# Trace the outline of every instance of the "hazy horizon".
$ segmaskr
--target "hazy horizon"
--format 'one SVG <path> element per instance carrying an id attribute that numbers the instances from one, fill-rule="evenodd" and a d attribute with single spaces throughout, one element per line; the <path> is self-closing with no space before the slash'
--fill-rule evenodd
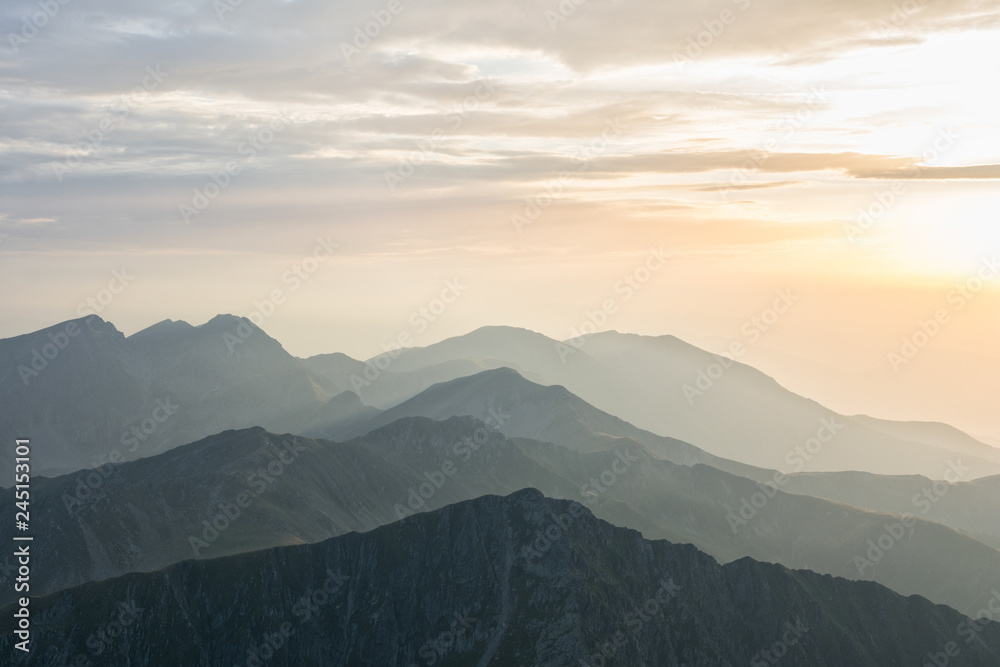
<path id="1" fill-rule="evenodd" d="M 721 0 L 694 5 L 595 0 L 579 4 L 526 0 L 495 6 L 443 1 L 329 5 L 305 1 L 264 4 L 114 2 L 62 5 L 36 29 L 25 22 L 37 5 L 19 0 L 0 9 L 4 43 L 0 193 L 0 277 L 6 285 L 0 336 L 9 337 L 93 310 L 130 332 L 167 318 L 204 321 L 220 311 L 248 316 L 277 289 L 283 299 L 263 327 L 299 357 L 334 350 L 365 358 L 407 331 L 420 346 L 493 323 L 521 326 L 566 339 L 610 299 L 615 310 L 600 327 L 652 335 L 671 334 L 720 352 L 785 289 L 797 295 L 793 306 L 749 344 L 744 358 L 795 390 L 847 411 L 946 421 L 974 433 L 1000 438 L 993 402 L 1000 373 L 1000 281 L 997 276 L 1000 152 L 996 89 L 982 75 L 1000 65 L 1000 7 L 978 1 L 897 3 L 832 0 L 810 5 Z M 456 280 L 465 288 L 432 322 L 418 314 Z M 642 274 L 653 252 L 665 260 Z M 900 362 L 907 340 L 916 352 Z"/>
<path id="2" fill-rule="evenodd" d="M 875 393 L 850 395 L 863 389 L 864 376 L 845 374 L 825 364 L 807 364 L 800 358 L 772 350 L 763 345 L 745 344 L 745 353 L 734 356 L 729 352 L 732 341 L 748 342 L 746 338 L 701 337 L 685 332 L 650 334 L 606 328 L 602 330 L 631 335 L 653 336 L 670 335 L 694 346 L 749 365 L 772 377 L 787 389 L 818 402 L 842 414 L 851 415 L 856 414 L 891 420 L 941 422 L 955 427 L 993 446 L 1000 447 L 1000 421 L 996 425 L 997 431 L 990 431 L 992 412 L 984 411 L 980 416 L 971 410 L 964 413 L 954 405 L 942 404 L 942 395 L 927 395 L 928 406 L 933 404 L 939 415 L 951 415 L 952 418 L 922 414 L 918 408 L 894 410 L 892 403 L 880 400 Z M 361 353 L 335 347 L 301 354 L 274 333 L 267 331 L 268 322 L 265 317 L 260 328 L 284 347 L 292 355 L 301 358 L 330 353 L 342 353 L 360 361 L 368 361 L 385 353 L 394 344 L 399 344 L 399 335 L 383 340 L 385 347 Z M 464 335 L 483 327 L 509 327 L 514 325 L 489 323 L 464 331 L 438 337 L 429 335 L 423 341 L 402 347 L 427 347 L 451 338 Z M 103 317 L 127 337 L 166 320 L 184 321 L 193 326 L 199 326 L 209 321 L 191 321 L 168 317 L 134 329 L 124 329 L 116 322 Z M 515 327 L 542 334 L 554 340 L 572 343 L 574 337 L 558 335 L 527 326 Z M 578 334 L 591 333 L 585 324 L 576 328 Z M 984 424 L 987 429 L 978 429 L 968 424 Z M 418 337 L 404 329 L 412 341 Z M 49 326 L 60 324 L 53 321 Z M 31 333 L 27 331 L 15 335 Z M 217 313 L 223 315 L 236 313 Z"/>
<path id="3" fill-rule="evenodd" d="M 0 602 L 17 627 L 0 640 L 11 664 L 483 665 L 726 664 L 844 665 L 1000 664 L 1000 622 L 1000 585 L 1000 91 L 1000 0 L 509 0 L 492 4 L 467 0 L 9 0 L 0 7 L 0 415 L 8 556 L 0 556 Z"/>

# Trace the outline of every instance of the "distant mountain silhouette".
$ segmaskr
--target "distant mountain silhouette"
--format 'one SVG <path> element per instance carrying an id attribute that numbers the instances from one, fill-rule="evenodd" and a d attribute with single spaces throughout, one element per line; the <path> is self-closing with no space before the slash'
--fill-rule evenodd
<path id="1" fill-rule="evenodd" d="M 970 614 L 981 608 L 982 593 L 1000 585 L 1000 551 L 935 522 L 864 510 L 828 500 L 791 494 L 703 465 L 681 466 L 656 458 L 637 442 L 622 439 L 613 450 L 583 452 L 524 438 L 508 439 L 472 417 L 455 417 L 443 422 L 407 416 L 347 444 L 272 434 L 258 428 L 227 432 L 150 458 L 47 480 L 41 477 L 33 490 L 32 511 L 37 541 L 47 546 L 33 557 L 33 591 L 41 593 L 130 572 L 157 569 L 193 557 L 210 558 L 281 545 L 317 542 L 330 537 L 390 523 L 408 515 L 489 494 L 507 494 L 530 486 L 549 495 L 586 502 L 601 519 L 640 530 L 648 537 L 691 543 L 723 562 L 746 556 L 854 579 L 874 579 L 904 594 L 917 593 Z M 13 525 L 0 526 L 0 540 L 12 537 Z M 13 505 L 13 490 L 2 490 L 0 501 Z M 0 602 L 13 600 L 13 590 L 7 589 Z"/>

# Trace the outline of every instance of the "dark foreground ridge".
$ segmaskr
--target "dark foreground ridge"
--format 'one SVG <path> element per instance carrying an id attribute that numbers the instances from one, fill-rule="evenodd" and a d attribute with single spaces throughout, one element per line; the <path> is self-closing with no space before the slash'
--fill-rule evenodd
<path id="1" fill-rule="evenodd" d="M 905 598 L 877 584 L 845 580 L 745 559 L 723 566 L 691 546 L 644 540 L 638 532 L 599 521 L 578 503 L 548 499 L 530 488 L 505 497 L 486 496 L 414 516 L 367 533 L 352 533 L 317 544 L 283 547 L 205 561 L 187 561 L 158 572 L 137 573 L 85 585 L 32 600 L 32 652 L 14 651 L 12 634 L 1 638 L 2 651 L 20 665 L 492 665 L 769 665 L 824 667 L 910 667 L 944 659 L 953 667 L 985 667 L 1000 664 L 1000 623 L 975 623 L 955 611 L 915 596 Z M 1 611 L 9 619 L 15 608 L 8 606 Z"/>

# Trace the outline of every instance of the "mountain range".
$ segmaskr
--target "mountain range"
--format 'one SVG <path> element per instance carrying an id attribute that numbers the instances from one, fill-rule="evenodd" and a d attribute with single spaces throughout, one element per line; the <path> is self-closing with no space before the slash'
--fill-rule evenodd
<path id="1" fill-rule="evenodd" d="M 358 432 L 373 410 L 392 408 L 437 383 L 504 366 L 541 385 L 559 385 L 598 409 L 654 434 L 693 444 L 713 456 L 757 467 L 787 471 L 863 471 L 881 474 L 913 474 L 941 480 L 960 453 L 969 479 L 1000 474 L 1000 450 L 937 424 L 901 423 L 843 416 L 783 389 L 774 380 L 739 362 L 728 362 L 670 336 L 656 338 L 612 333 L 590 335 L 571 345 L 520 328 L 488 327 L 423 348 L 406 348 L 363 362 L 338 354 L 298 359 L 246 319 L 221 314 L 201 326 L 167 320 L 127 337 L 94 315 L 0 342 L 0 397 L 9 408 L 0 418 L 0 435 L 12 439 L 28 432 L 47 443 L 35 464 L 38 473 L 54 474 L 147 456 L 224 430 L 258 425 L 276 431 L 305 429 L 332 437 Z M 699 373 L 725 362 L 724 373 L 694 397 L 684 388 L 698 386 Z M 814 454 L 820 439 L 833 435 L 836 443 Z M 0 466 L 8 470 L 11 454 L 3 451 Z M 362 403 L 342 394 L 350 390 Z M 838 424 L 835 435 L 826 424 Z"/>
<path id="2" fill-rule="evenodd" d="M 760 580 L 786 596 L 762 608 L 772 626 L 792 599 L 839 620 L 893 610 L 910 615 L 867 633 L 858 625 L 823 625 L 822 643 L 848 643 L 825 662 L 785 645 L 789 664 L 880 664 L 878 660 L 932 660 L 939 650 L 954 664 L 996 664 L 976 624 L 970 644 L 986 652 L 929 647 L 923 656 L 895 649 L 918 628 L 942 636 L 941 627 L 1000 614 L 1000 451 L 948 425 L 842 415 L 789 391 L 751 367 L 704 352 L 677 339 L 606 332 L 560 342 L 521 328 L 488 327 L 423 348 L 397 349 L 364 362 L 339 353 L 298 359 L 248 320 L 222 314 L 199 326 L 167 320 L 128 337 L 94 315 L 0 342 L 0 433 L 10 440 L 29 435 L 33 441 L 31 511 L 36 536 L 31 593 L 46 611 L 37 621 L 49 632 L 71 638 L 36 654 L 33 664 L 143 663 L 153 650 L 201 665 L 267 659 L 231 653 L 240 643 L 307 664 L 371 664 L 378 628 L 407 624 L 383 655 L 418 664 L 614 664 L 774 664 L 760 651 L 749 653 L 761 630 L 733 620 L 750 601 L 734 588 Z M 368 602 L 325 619 L 325 630 L 303 642 L 280 633 L 261 643 L 252 634 L 278 614 L 255 595 L 291 596 L 299 579 L 269 559 L 295 553 L 313 563 L 346 544 L 367 554 L 390 549 L 373 563 L 352 562 L 369 582 L 401 576 L 425 595 L 466 599 L 439 580 L 447 570 L 480 585 L 499 571 L 515 577 L 517 594 L 502 593 L 494 624 L 459 623 L 466 634 L 447 651 L 426 638 L 443 606 L 415 612 Z M 499 545 L 543 514 L 573 509 L 583 523 L 637 530 L 636 538 L 605 537 L 568 558 L 575 569 L 538 581 L 534 555 L 521 567 L 512 555 L 452 566 L 447 549 L 479 533 L 454 525 L 435 541 L 412 535 L 483 511 Z M 595 627 L 612 628 L 609 613 L 647 593 L 646 564 L 633 572 L 635 556 L 653 549 L 683 559 L 703 595 L 716 595 L 728 641 L 712 640 L 706 611 L 671 618 L 686 629 L 676 636 L 613 639 L 605 656 L 585 651 Z M 154 610 L 125 642 L 99 640 L 117 605 Z M 198 638 L 198 655 L 169 644 L 178 627 L 152 628 L 165 614 L 197 633 L 226 631 Z M 539 605 L 533 592 L 559 601 L 558 580 L 579 607 Z M 86 604 L 100 610 L 77 627 L 65 626 Z M 785 621 L 801 640 L 805 611 Z M 363 595 L 338 574 L 335 581 L 359 602 Z M 15 563 L 0 561 L 0 582 L 9 581 Z M 594 584 L 581 593 L 570 582 L 588 575 Z M 13 453 L 0 453 L 0 466 L 13 472 Z M 0 499 L 14 506 L 14 488 L 0 488 Z M 223 609 L 231 598 L 243 601 L 235 616 Z M 0 605 L 16 602 L 12 589 L 3 588 Z M 0 540 L 15 536 L 12 526 L 0 526 Z M 415 572 L 433 562 L 451 569 Z M 887 653 L 870 647 L 877 634 Z M 271 591 L 247 583 L 270 580 Z"/>
<path id="3" fill-rule="evenodd" d="M 288 544 L 312 543 L 352 531 L 369 530 L 415 513 L 490 494 L 506 494 L 529 487 L 541 489 L 548 496 L 586 502 L 600 518 L 641 531 L 646 536 L 691 544 L 724 563 L 744 556 L 853 579 L 878 581 L 903 594 L 919 594 L 972 615 L 981 607 L 981 592 L 1000 585 L 1000 551 L 947 524 L 885 512 L 877 512 L 821 498 L 786 493 L 780 484 L 769 486 L 704 465 L 682 466 L 655 456 L 635 440 L 619 439 L 611 450 L 583 451 L 525 438 L 508 438 L 472 417 L 453 417 L 439 423 L 423 417 L 404 417 L 345 444 L 271 433 L 259 428 L 228 432 L 148 458 L 47 480 L 35 487 L 33 506 L 38 541 L 50 545 L 36 556 L 35 591 L 47 592 L 130 572 L 158 569 L 190 558 L 212 558 Z M 0 539 L 13 537 L 13 527 L 3 527 Z M 13 491 L 3 490 L 0 497 L 13 503 Z"/>
<path id="4" fill-rule="evenodd" d="M 902 597 L 877 584 L 850 581 L 743 559 L 723 566 L 691 546 L 645 540 L 639 533 L 600 521 L 579 503 L 548 499 L 530 489 L 506 497 L 486 496 L 404 519 L 367 533 L 352 533 L 316 544 L 283 547 L 206 561 L 187 561 L 158 572 L 138 573 L 84 585 L 33 600 L 38 648 L 27 655 L 12 650 L 12 634 L 0 639 L 13 664 L 44 664 L 327 665 L 714 665 L 781 664 L 815 667 L 909 667 L 934 658 L 950 665 L 981 666 L 1000 662 L 1000 624 L 970 619 L 919 597 Z"/>

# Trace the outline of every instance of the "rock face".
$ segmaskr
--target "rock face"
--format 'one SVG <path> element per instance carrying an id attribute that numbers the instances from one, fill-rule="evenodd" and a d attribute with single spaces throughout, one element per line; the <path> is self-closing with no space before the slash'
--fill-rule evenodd
<path id="1" fill-rule="evenodd" d="M 487 496 L 411 517 L 364 534 L 352 533 L 317 544 L 283 547 L 207 561 L 184 562 L 159 572 L 131 574 L 31 600 L 34 637 L 30 654 L 15 651 L 10 633 L 0 639 L 0 649 L 17 665 L 429 665 L 595 665 L 722 666 L 776 664 L 807 667 L 913 667 L 936 657 L 951 666 L 992 667 L 1000 663 L 1000 624 L 969 619 L 919 597 L 904 598 L 876 584 L 850 581 L 743 559 L 723 566 L 691 546 L 644 540 L 639 533 L 599 521 L 577 502 L 549 500 L 533 489 L 505 497 Z"/>

